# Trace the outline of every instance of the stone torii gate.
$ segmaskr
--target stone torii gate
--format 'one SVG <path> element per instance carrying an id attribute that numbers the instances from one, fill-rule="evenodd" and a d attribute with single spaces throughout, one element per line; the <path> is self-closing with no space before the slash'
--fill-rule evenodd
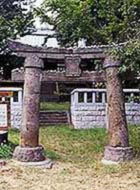
<path id="1" fill-rule="evenodd" d="M 90 78 L 94 81 L 96 77 L 91 72 L 86 78 L 83 72 L 82 74 L 80 67 L 81 58 L 85 58 L 102 59 L 103 67 L 105 71 L 105 78 L 107 82 L 107 90 L 108 110 L 107 114 L 109 130 L 108 131 L 109 140 L 108 145 L 105 149 L 103 163 L 110 162 L 118 162 L 127 160 L 131 160 L 133 157 L 133 153 L 132 149 L 129 145 L 128 131 L 127 127 L 124 104 L 123 96 L 123 92 L 118 72 L 118 67 L 120 66 L 120 62 L 113 59 L 105 55 L 104 50 L 107 46 L 85 48 L 69 49 L 61 48 L 57 49 L 41 47 L 34 47 L 22 44 L 14 41 L 9 41 L 9 48 L 18 55 L 16 56 L 25 57 L 25 62 L 24 66 L 25 70 L 24 77 L 24 95 L 23 106 L 22 125 L 20 131 L 20 145 L 15 149 L 14 154 L 14 158 L 20 161 L 25 162 L 34 162 L 46 160 L 43 154 L 43 147 L 39 145 L 39 102 L 40 92 L 41 70 L 43 67 L 43 59 L 48 57 L 59 59 L 64 59 L 65 61 L 66 71 L 64 75 L 60 77 L 64 80 L 73 80 L 74 77 L 77 80 L 86 80 Z"/>

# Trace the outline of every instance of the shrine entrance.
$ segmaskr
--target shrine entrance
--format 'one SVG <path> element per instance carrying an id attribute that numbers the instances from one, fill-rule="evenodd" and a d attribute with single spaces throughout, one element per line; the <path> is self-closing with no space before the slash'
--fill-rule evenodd
<path id="1" fill-rule="evenodd" d="M 19 56 L 25 58 L 24 71 L 22 74 L 24 81 L 24 91 L 23 106 L 22 123 L 20 133 L 20 144 L 15 150 L 14 154 L 14 158 L 18 160 L 23 162 L 27 162 L 44 161 L 45 157 L 43 154 L 43 147 L 39 145 L 39 113 L 40 91 L 40 87 L 41 81 L 84 81 L 96 81 L 102 78 L 102 80 L 106 81 L 107 95 L 107 100 L 108 104 L 107 109 L 107 116 L 108 134 L 109 142 L 105 149 L 103 162 L 117 162 L 129 160 L 133 159 L 133 152 L 132 147 L 129 146 L 129 141 L 127 125 L 125 111 L 123 92 L 121 81 L 118 70 L 121 64 L 119 60 L 113 58 L 105 54 L 105 50 L 109 47 L 105 46 L 99 46 L 88 48 L 82 48 L 72 49 L 61 48 L 57 49 L 41 47 L 42 48 L 29 46 L 28 45 L 17 42 L 10 41 L 9 44 L 10 49 L 15 52 Z M 63 58 L 65 65 L 65 71 L 61 72 L 42 72 L 44 64 L 43 59 L 46 59 L 52 58 L 62 60 Z M 88 59 L 100 60 L 102 64 L 102 72 L 88 72 L 81 69 L 81 61 Z"/>

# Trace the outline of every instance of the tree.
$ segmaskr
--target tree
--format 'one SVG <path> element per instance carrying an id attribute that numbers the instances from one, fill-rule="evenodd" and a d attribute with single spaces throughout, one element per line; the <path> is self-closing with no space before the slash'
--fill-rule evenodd
<path id="1" fill-rule="evenodd" d="M 132 70 L 131 71 L 138 69 L 140 70 L 140 17 L 140 0 L 84 0 L 43 0 L 42 7 L 35 10 L 37 15 L 41 17 L 42 21 L 51 24 L 56 32 L 56 36 L 61 46 L 73 46 L 77 44 L 80 39 L 85 39 L 86 45 L 101 44 L 118 44 L 123 43 L 123 45 L 111 49 L 110 53 L 122 59 L 123 64 L 120 71 Z"/>
<path id="2" fill-rule="evenodd" d="M 5 46 L 7 38 L 16 38 L 17 36 L 26 34 L 29 30 L 28 28 L 32 26 L 33 22 L 33 17 L 31 12 L 24 8 L 25 6 L 23 5 L 27 4 L 27 5 L 31 3 L 31 1 L 23 0 L 0 0 L 0 49 L 6 48 L 5 47 Z"/>
<path id="3" fill-rule="evenodd" d="M 32 12 L 31 12 L 28 7 L 36 0 L 0 0 L 0 79 L 4 79 L 6 80 L 10 79 L 11 75 L 11 70 L 17 67 L 23 66 L 22 65 L 24 60 L 13 55 L 11 55 L 9 51 L 7 53 L 7 40 L 8 38 L 12 38 L 14 39 L 18 37 L 26 34 L 30 32 L 32 26 L 33 28 L 33 16 Z"/>
<path id="4" fill-rule="evenodd" d="M 105 0 L 64 0 L 66 1 L 60 0 L 44 0 L 42 7 L 36 10 L 37 14 L 42 18 L 42 22 L 47 22 L 53 26 L 56 33 L 58 39 L 62 45 L 73 45 L 78 42 L 79 39 L 85 39 L 87 44 L 91 45 L 96 43 L 97 44 L 107 44 L 112 42 L 117 43 L 123 42 L 133 38 L 134 34 L 139 33 L 140 21 L 140 0 L 129 0 L 125 1 L 119 0 L 113 0 L 109 1 Z M 52 14 L 47 14 L 49 12 Z"/>

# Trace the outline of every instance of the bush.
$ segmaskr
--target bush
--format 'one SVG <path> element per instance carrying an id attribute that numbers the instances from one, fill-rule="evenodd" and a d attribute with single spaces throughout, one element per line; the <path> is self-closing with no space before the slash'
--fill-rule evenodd
<path id="1" fill-rule="evenodd" d="M 0 159 L 7 159 L 12 157 L 13 148 L 12 147 L 10 144 L 6 145 L 8 144 L 4 144 L 0 146 Z"/>

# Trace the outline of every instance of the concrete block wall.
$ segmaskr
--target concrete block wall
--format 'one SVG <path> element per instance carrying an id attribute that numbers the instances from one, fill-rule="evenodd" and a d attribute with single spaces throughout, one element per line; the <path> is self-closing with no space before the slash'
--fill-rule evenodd
<path id="1" fill-rule="evenodd" d="M 106 104 L 90 105 L 82 105 L 82 104 L 75 107 L 76 106 L 71 106 L 71 116 L 72 124 L 73 124 L 75 128 L 86 128 L 101 127 L 105 127 L 106 113 Z"/>
<path id="2" fill-rule="evenodd" d="M 75 89 L 71 94 L 71 120 L 74 127 L 74 128 L 79 129 L 83 129 L 99 127 L 98 128 L 108 127 L 107 124 L 106 109 L 107 111 L 106 94 L 105 96 L 106 90 L 104 89 Z M 140 103 L 136 103 L 131 101 L 130 103 L 125 103 L 126 114 L 127 122 L 130 124 L 135 125 L 140 124 Z M 130 93 L 130 96 L 136 92 L 138 93 L 138 91 L 137 89 L 133 89 L 129 90 L 125 89 L 125 93 Z M 100 102 L 97 103 L 96 100 L 95 96 L 96 92 L 100 93 L 101 95 Z M 88 102 L 87 99 L 88 95 L 86 94 L 90 92 L 91 93 L 92 92 L 93 93 L 91 102 Z M 83 103 L 79 102 L 79 93 L 83 92 Z"/>

